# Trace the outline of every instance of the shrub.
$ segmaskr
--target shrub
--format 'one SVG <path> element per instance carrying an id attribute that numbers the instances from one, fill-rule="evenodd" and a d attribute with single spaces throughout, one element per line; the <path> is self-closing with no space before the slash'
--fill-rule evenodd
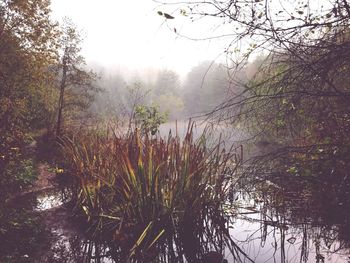
<path id="1" fill-rule="evenodd" d="M 222 206 L 228 198 L 230 180 L 240 161 L 234 151 L 225 151 L 219 144 L 215 147 L 210 149 L 205 146 L 204 140 L 194 142 L 192 129 L 193 125 L 189 125 L 188 131 L 182 142 L 178 136 L 170 136 L 166 140 L 158 137 L 141 136 L 137 130 L 129 135 L 112 139 L 105 137 L 84 135 L 74 139 L 66 139 L 63 143 L 63 149 L 67 158 L 70 172 L 75 178 L 76 185 L 72 188 L 77 213 L 84 217 L 90 226 L 89 231 L 95 237 L 110 241 L 117 247 L 121 249 L 124 258 L 138 258 L 144 261 L 155 256 L 160 248 L 173 250 L 173 245 L 169 245 L 165 248 L 164 244 L 173 244 L 170 240 L 181 243 L 179 237 L 190 234 L 186 228 L 197 225 L 199 229 L 192 229 L 191 233 L 203 232 L 203 222 L 209 218 L 212 225 L 223 227 L 224 223 L 220 214 Z M 194 255 L 186 255 L 190 258 L 195 258 L 199 256 L 194 251 Z M 156 241 L 163 239 L 163 244 Z"/>
<path id="2" fill-rule="evenodd" d="M 147 133 L 153 135 L 154 135 L 158 132 L 159 128 L 159 126 L 167 121 L 168 115 L 167 113 L 162 113 L 160 112 L 158 107 L 156 106 L 151 106 L 149 107 L 147 106 L 140 105 L 136 107 L 135 112 L 135 118 L 136 126 L 139 127 L 142 132 L 143 133 Z"/>

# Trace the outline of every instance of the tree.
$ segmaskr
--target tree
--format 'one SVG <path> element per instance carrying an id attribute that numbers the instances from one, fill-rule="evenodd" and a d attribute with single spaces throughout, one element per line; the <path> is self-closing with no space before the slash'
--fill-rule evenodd
<path id="1" fill-rule="evenodd" d="M 126 98 L 126 102 L 124 106 L 124 111 L 125 111 L 124 115 L 128 118 L 128 132 L 131 132 L 133 125 L 134 124 L 135 129 L 137 126 L 137 124 L 132 122 L 137 120 L 135 119 L 137 107 L 144 104 L 146 99 L 150 92 L 150 90 L 149 89 L 145 89 L 142 83 L 140 82 L 136 82 L 131 86 L 127 86 L 128 93 Z"/>
<path id="2" fill-rule="evenodd" d="M 197 66 L 191 69 L 186 78 L 184 85 L 184 99 L 186 110 L 189 115 L 198 114 L 202 114 L 207 113 L 214 109 L 218 104 L 222 103 L 229 93 L 229 79 L 227 75 L 226 68 L 222 65 L 206 61 L 201 63 Z"/>
<path id="3" fill-rule="evenodd" d="M 70 19 L 65 19 L 63 24 L 61 37 L 60 40 L 60 44 L 62 52 L 60 63 L 57 68 L 60 76 L 59 87 L 60 94 L 58 104 L 58 110 L 56 126 L 56 136 L 60 136 L 62 128 L 64 110 L 70 110 L 70 115 L 75 115 L 82 110 L 86 110 L 91 103 L 94 97 L 94 93 L 101 90 L 93 85 L 96 79 L 96 75 L 91 71 L 87 71 L 85 68 L 85 60 L 80 54 L 81 49 L 80 45 L 82 40 L 81 36 L 76 27 Z"/>
<path id="4" fill-rule="evenodd" d="M 25 0 L 1 0 L 0 5 L 0 189 L 0 217 L 1 227 L 0 240 L 7 240 L 1 250 L 0 261 L 7 261 L 9 253 L 12 253 L 11 257 L 13 261 L 21 261 L 20 257 L 12 256 L 22 250 L 27 244 L 24 240 L 30 243 L 36 240 L 37 229 L 33 230 L 27 223 L 31 218 L 25 217 L 26 222 L 17 220 L 19 213 L 23 215 L 23 211 L 9 212 L 6 200 L 33 182 L 36 178 L 33 162 L 23 151 L 29 133 L 46 126 L 49 119 L 45 119 L 52 111 L 51 105 L 55 95 L 52 83 L 54 75 L 49 66 L 57 63 L 57 44 L 56 37 L 58 33 L 56 24 L 50 20 L 50 1 L 46 0 L 29 1 Z M 19 243 L 15 233 L 20 233 L 22 239 Z M 16 222 L 16 229 L 9 227 L 12 222 Z"/>
<path id="5" fill-rule="evenodd" d="M 179 75 L 175 72 L 170 70 L 163 70 L 158 73 L 158 74 L 154 87 L 154 93 L 159 96 L 164 94 L 171 93 L 175 95 L 177 95 L 179 91 L 180 85 Z"/>
<path id="6" fill-rule="evenodd" d="M 4 157 L 4 161 L 8 156 L 9 148 L 19 146 L 27 130 L 37 125 L 37 115 L 43 116 L 47 109 L 49 109 L 51 100 L 47 100 L 52 92 L 51 86 L 46 84 L 51 82 L 53 76 L 48 67 L 57 61 L 57 44 L 56 37 L 58 33 L 56 24 L 51 21 L 49 5 L 51 1 L 45 0 L 31 2 L 22 0 L 14 1 L 6 0 L 0 2 L 0 123 L 1 149 L 0 155 Z"/>
<path id="7" fill-rule="evenodd" d="M 172 93 L 169 93 L 165 94 L 159 95 L 155 102 L 155 104 L 159 106 L 159 110 L 168 114 L 169 121 L 170 120 L 175 120 L 181 118 L 183 113 L 184 108 L 184 104 L 182 98 Z"/>
<path id="8" fill-rule="evenodd" d="M 118 117 L 122 112 L 122 107 L 125 94 L 127 91 L 127 84 L 126 82 L 120 73 L 113 73 L 108 75 L 102 72 L 103 73 L 98 73 L 100 77 L 98 81 L 98 86 L 103 86 L 104 90 L 96 96 L 93 104 L 92 111 L 96 114 L 98 114 L 102 119 L 106 119 Z"/>
<path id="9" fill-rule="evenodd" d="M 175 72 L 167 69 L 159 71 L 154 85 L 153 92 L 153 103 L 159 106 L 160 112 L 167 112 L 169 116 L 168 117 L 173 120 L 181 117 L 184 106 L 180 93 L 181 85 L 180 79 L 179 75 Z"/>
<path id="10" fill-rule="evenodd" d="M 201 36 L 200 39 L 208 39 L 212 40 L 220 38 L 228 38 L 228 44 L 225 50 L 231 58 L 236 57 L 238 61 L 246 59 L 255 51 L 260 52 L 264 50 L 278 53 L 280 50 L 283 54 L 286 49 L 290 51 L 293 46 L 301 44 L 311 46 L 314 44 L 314 40 L 323 40 L 329 44 L 333 43 L 332 39 L 324 38 L 328 31 L 336 29 L 338 34 L 346 31 L 349 21 L 350 9 L 348 0 L 314 1 L 303 1 L 293 2 L 286 0 L 273 0 L 269 1 L 265 0 L 245 0 L 241 1 L 233 0 L 226 0 L 222 1 L 212 0 L 200 2 L 196 1 L 182 1 L 177 3 L 177 1 L 161 1 L 164 5 L 169 4 L 179 10 L 179 15 L 187 17 L 190 21 L 197 21 L 201 24 L 203 32 L 207 32 L 205 22 L 209 28 L 217 28 L 212 35 Z M 180 29 L 175 32 L 180 35 L 184 34 Z M 230 56 L 239 52 L 242 56 Z M 175 21 L 177 17 L 174 12 Z M 188 37 L 195 39 L 192 35 Z M 185 31 L 186 27 L 182 30 Z"/>
<path id="11" fill-rule="evenodd" d="M 167 114 L 165 113 L 161 113 L 158 108 L 159 107 L 153 106 L 137 105 L 135 109 L 135 126 L 140 129 L 143 134 L 147 134 L 154 135 L 159 131 L 159 127 L 161 124 L 165 123 L 167 119 Z"/>
<path id="12" fill-rule="evenodd" d="M 218 121 L 226 121 L 232 123 L 245 122 L 254 138 L 271 141 L 279 146 L 266 157 L 274 160 L 278 159 L 283 163 L 288 163 L 294 169 L 286 169 L 282 165 L 282 174 L 295 172 L 299 175 L 314 174 L 329 176 L 333 174 L 346 175 L 349 161 L 350 143 L 348 136 L 350 119 L 350 73 L 349 65 L 350 39 L 349 29 L 350 15 L 349 0 L 317 1 L 260 0 L 228 1 L 208 0 L 210 1 L 181 3 L 181 13 L 194 21 L 211 21 L 207 24 L 212 28 L 218 28 L 213 35 L 205 37 L 209 39 L 219 39 L 224 37 L 229 40 L 225 51 L 229 60 L 228 66 L 234 71 L 245 69 L 250 59 L 258 54 L 264 53 L 265 61 L 260 64 L 256 74 L 249 80 L 241 83 L 241 91 L 228 99 L 213 110 L 211 116 Z M 177 29 L 177 34 L 182 35 L 181 31 Z M 264 161 L 258 164 L 268 163 Z M 172 13 L 176 20 L 176 15 Z"/>

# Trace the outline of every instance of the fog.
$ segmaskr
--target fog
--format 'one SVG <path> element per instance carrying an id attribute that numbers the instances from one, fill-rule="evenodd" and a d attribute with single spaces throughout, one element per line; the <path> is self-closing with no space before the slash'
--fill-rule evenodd
<path id="1" fill-rule="evenodd" d="M 222 102 L 233 90 L 227 70 L 227 64 L 222 55 L 225 45 L 210 40 L 202 41 L 194 41 L 180 36 L 173 31 L 176 29 L 194 36 L 200 37 L 198 27 L 188 22 L 187 17 L 178 15 L 174 21 L 165 19 L 156 12 L 160 10 L 170 12 L 171 7 L 160 5 L 153 1 L 125 1 L 121 3 L 109 0 L 102 0 L 98 5 L 92 1 L 83 1 L 53 0 L 51 6 L 54 18 L 59 21 L 68 15 L 81 31 L 84 38 L 82 45 L 82 53 L 87 63 L 87 67 L 93 70 L 99 77 L 97 84 L 104 91 L 96 95 L 96 99 L 90 109 L 93 114 L 102 116 L 106 118 L 118 115 L 128 115 L 132 109 L 131 93 L 137 89 L 141 96 L 139 104 L 158 107 L 161 112 L 167 112 L 169 121 L 202 115 L 209 112 Z M 204 37 L 208 32 L 202 32 Z"/>
<path id="2" fill-rule="evenodd" d="M 291 1 L 287 0 L 202 1 L 154 0 L 99 0 L 1 0 L 0 5 L 0 241 L 0 262 L 305 262 L 349 262 L 350 256 L 350 29 L 350 0 Z"/>
<path id="3" fill-rule="evenodd" d="M 169 121 L 176 120 L 182 120 L 207 113 L 212 110 L 224 100 L 233 89 L 225 65 L 211 62 L 212 61 L 204 61 L 193 67 L 183 78 L 182 76 L 174 70 L 166 69 L 158 69 L 130 70 L 123 68 L 115 69 L 93 65 L 94 71 L 98 73 L 99 77 L 97 85 L 104 90 L 96 95 L 96 99 L 91 109 L 94 113 L 102 115 L 105 117 L 126 114 L 132 110 L 133 100 L 138 99 L 137 104 L 158 107 L 161 112 L 167 113 Z"/>
<path id="4" fill-rule="evenodd" d="M 171 12 L 172 8 L 160 5 L 153 1 L 124 1 L 102 0 L 97 3 L 91 0 L 53 0 L 51 6 L 53 16 L 57 21 L 61 21 L 63 17 L 68 16 L 82 30 L 85 37 L 81 52 L 89 64 L 98 64 L 112 70 L 119 69 L 128 72 L 142 72 L 150 70 L 169 69 L 176 71 L 182 77 L 186 75 L 193 66 L 197 65 L 200 61 L 217 59 L 218 55 L 224 50 L 223 45 L 219 46 L 217 42 L 203 41 L 199 42 L 180 37 L 174 32 L 174 28 L 195 35 L 200 27 L 193 27 L 188 21 L 187 17 L 179 16 L 179 9 L 173 21 L 167 20 L 157 14 L 159 10 Z"/>

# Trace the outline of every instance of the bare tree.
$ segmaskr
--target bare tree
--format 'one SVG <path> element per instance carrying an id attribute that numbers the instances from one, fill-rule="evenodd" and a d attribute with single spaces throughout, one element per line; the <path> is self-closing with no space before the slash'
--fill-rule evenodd
<path id="1" fill-rule="evenodd" d="M 58 112 L 56 126 L 56 136 L 60 136 L 62 131 L 63 117 L 64 109 L 70 108 L 75 115 L 79 110 L 87 108 L 90 104 L 92 102 L 94 93 L 100 90 L 94 84 L 97 76 L 91 71 L 87 71 L 85 68 L 85 60 L 80 54 L 81 49 L 80 45 L 82 40 L 81 36 L 76 27 L 70 19 L 65 19 L 62 29 L 60 43 L 62 50 L 61 62 L 58 67 L 60 79 L 59 88 L 60 92 L 58 106 Z"/>
<path id="2" fill-rule="evenodd" d="M 175 6 L 172 16 L 175 20 L 179 15 L 184 15 L 194 23 L 206 22 L 211 28 L 215 28 L 212 35 L 199 38 L 184 35 L 182 30 L 176 30 L 176 34 L 194 39 L 228 39 L 226 54 L 233 73 L 246 68 L 256 54 L 263 54 L 264 58 L 254 76 L 242 83 L 238 83 L 242 88 L 215 109 L 210 116 L 215 120 L 233 123 L 245 123 L 255 138 L 278 144 L 278 149 L 267 157 L 284 161 L 287 155 L 289 164 L 296 169 L 282 168 L 292 173 L 308 173 L 305 171 L 318 169 L 317 173 L 323 174 L 344 173 L 348 168 L 346 164 L 349 156 L 350 108 L 350 67 L 350 9 L 348 0 L 315 1 L 259 0 L 232 0 L 222 1 L 211 0 L 207 1 L 167 2 L 162 4 Z M 180 10 L 178 15 L 176 10 Z"/>

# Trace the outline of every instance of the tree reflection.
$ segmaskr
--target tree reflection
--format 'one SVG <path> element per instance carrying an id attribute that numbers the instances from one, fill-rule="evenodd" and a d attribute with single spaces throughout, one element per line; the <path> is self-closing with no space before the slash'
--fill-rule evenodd
<path id="1" fill-rule="evenodd" d="M 233 230 L 230 235 L 236 237 L 236 241 L 255 262 L 330 262 L 348 260 L 350 244 L 349 240 L 350 226 L 348 220 L 349 216 L 348 195 L 344 192 L 330 193 L 322 191 L 314 185 L 305 185 L 299 188 L 286 182 L 277 184 L 269 182 L 255 184 L 254 189 L 247 192 L 240 193 L 237 208 L 239 212 L 236 218 L 232 219 Z M 249 229 L 248 233 L 241 232 L 239 228 Z"/>

